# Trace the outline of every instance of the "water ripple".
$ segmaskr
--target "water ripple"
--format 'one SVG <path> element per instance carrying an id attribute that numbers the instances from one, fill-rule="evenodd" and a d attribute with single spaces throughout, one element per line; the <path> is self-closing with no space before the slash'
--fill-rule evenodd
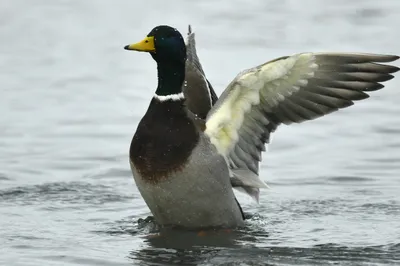
<path id="1" fill-rule="evenodd" d="M 111 187 L 103 185 L 81 182 L 58 182 L 54 183 L 47 183 L 39 185 L 18 187 L 0 190 L 0 199 L 5 203 L 9 203 L 25 205 L 38 204 L 45 202 L 58 203 L 67 205 L 70 204 L 84 204 L 95 205 L 114 202 L 124 202 L 133 198 L 133 196 L 120 193 Z"/>

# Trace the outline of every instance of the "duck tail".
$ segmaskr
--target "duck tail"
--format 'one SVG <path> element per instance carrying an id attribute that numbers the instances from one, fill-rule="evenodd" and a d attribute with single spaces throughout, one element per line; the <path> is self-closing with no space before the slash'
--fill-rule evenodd
<path id="1" fill-rule="evenodd" d="M 259 196 L 260 188 L 269 188 L 269 187 L 265 182 L 260 179 L 258 175 L 254 174 L 252 171 L 245 169 L 231 169 L 231 181 L 232 187 L 248 195 L 254 200 L 258 203 L 259 203 Z"/>

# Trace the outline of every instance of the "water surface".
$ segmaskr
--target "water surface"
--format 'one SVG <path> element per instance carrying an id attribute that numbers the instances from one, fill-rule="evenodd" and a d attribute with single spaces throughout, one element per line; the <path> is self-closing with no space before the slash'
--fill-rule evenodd
<path id="1" fill-rule="evenodd" d="M 197 33 L 198 51 L 205 71 L 219 94 L 239 71 L 281 56 L 306 51 L 350 51 L 400 54 L 399 1 L 323 1 L 317 0 L 295 1 L 174 1 L 136 1 L 74 0 L 2 0 L 0 4 L 0 227 L 1 265 L 331 265 L 397 265 L 400 261 L 400 138 L 399 77 L 387 83 L 384 90 L 372 93 L 371 98 L 352 107 L 312 122 L 279 128 L 261 165 L 261 176 L 272 188 L 262 192 L 260 204 L 255 204 L 243 194 L 237 194 L 244 209 L 251 217 L 243 230 L 200 237 L 190 232 L 167 232 L 161 237 L 153 237 L 157 230 L 152 223 L 140 221 L 150 214 L 132 179 L 128 162 L 128 147 L 139 120 L 146 110 L 156 85 L 156 70 L 154 62 L 148 54 L 123 51 L 123 46 L 141 39 L 157 24 L 170 24 L 185 32 L 189 22 Z"/>

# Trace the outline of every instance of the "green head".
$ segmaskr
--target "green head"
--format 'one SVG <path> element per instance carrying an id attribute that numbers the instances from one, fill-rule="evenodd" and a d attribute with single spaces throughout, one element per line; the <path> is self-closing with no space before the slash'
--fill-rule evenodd
<path id="1" fill-rule="evenodd" d="M 149 34 L 141 41 L 137 43 L 124 46 L 125 50 L 132 50 L 144 52 L 149 52 L 153 58 L 157 62 L 158 72 L 158 87 L 156 93 L 158 95 L 167 95 L 176 94 L 182 92 L 182 85 L 185 78 L 186 46 L 183 37 L 176 29 L 169 26 L 161 25 L 163 26 L 158 26 L 151 30 Z"/>

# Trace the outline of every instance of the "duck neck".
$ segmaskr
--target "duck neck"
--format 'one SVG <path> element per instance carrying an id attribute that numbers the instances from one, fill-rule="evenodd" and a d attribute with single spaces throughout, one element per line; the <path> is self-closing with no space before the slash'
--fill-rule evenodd
<path id="1" fill-rule="evenodd" d="M 182 93 L 182 87 L 185 77 L 185 64 L 181 62 L 169 62 L 168 64 L 161 62 L 157 62 L 158 76 L 158 86 L 156 91 L 156 95 L 161 96 L 177 95 Z"/>

